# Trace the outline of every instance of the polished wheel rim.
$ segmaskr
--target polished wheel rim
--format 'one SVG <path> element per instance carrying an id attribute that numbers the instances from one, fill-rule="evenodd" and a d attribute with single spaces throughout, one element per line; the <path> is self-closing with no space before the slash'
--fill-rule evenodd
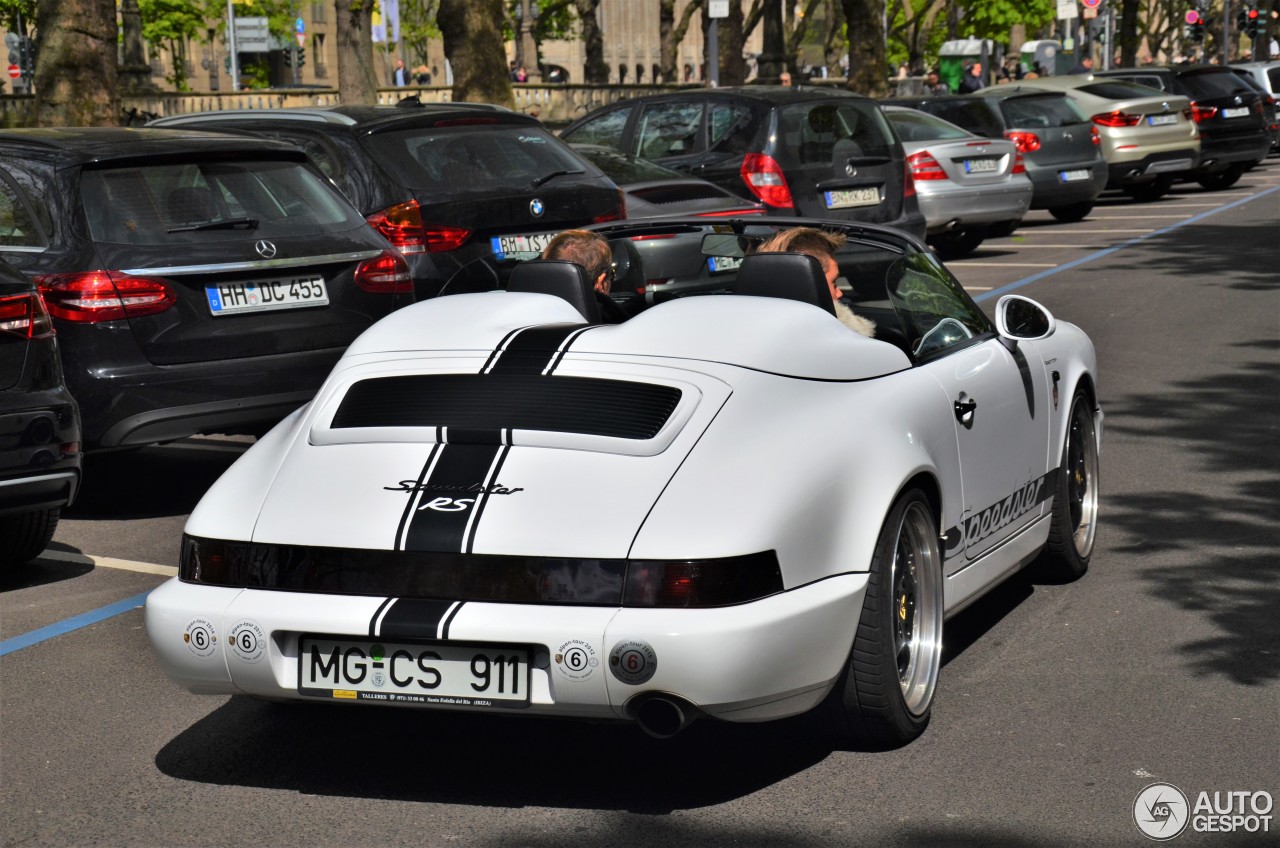
<path id="1" fill-rule="evenodd" d="M 1093 420 L 1083 403 L 1077 402 L 1073 410 L 1071 426 L 1068 436 L 1067 459 L 1065 470 L 1068 475 L 1067 486 L 1067 499 L 1075 549 L 1079 557 L 1088 557 L 1093 547 L 1097 524 L 1098 476 L 1098 455 Z"/>
<path id="2" fill-rule="evenodd" d="M 904 514 L 897 535 L 891 575 L 894 646 L 898 677 L 905 704 L 911 714 L 920 715 L 926 712 L 932 700 L 940 665 L 942 618 L 939 552 L 932 517 L 921 503 L 912 503 Z"/>

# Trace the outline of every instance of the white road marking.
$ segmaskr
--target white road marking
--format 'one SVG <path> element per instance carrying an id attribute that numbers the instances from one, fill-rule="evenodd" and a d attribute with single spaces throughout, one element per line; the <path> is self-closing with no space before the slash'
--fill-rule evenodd
<path id="1" fill-rule="evenodd" d="M 1092 216 L 1090 220 L 1123 220 L 1146 219 L 1183 219 L 1191 216 L 1189 212 L 1188 214 L 1160 215 L 1143 215 L 1127 214 L 1116 216 Z"/>
<path id="2" fill-rule="evenodd" d="M 1068 231 L 1074 234 L 1101 234 L 1124 233 L 1143 233 L 1143 234 L 1155 232 L 1153 228 L 1139 229 L 1128 229 L 1112 228 L 1114 229 L 1094 230 L 1083 230 L 1075 229 Z"/>
<path id="3" fill-rule="evenodd" d="M 1050 268 L 1057 267 L 1058 263 L 1023 263 L 1001 262 L 974 262 L 961 260 L 957 263 L 959 267 L 1016 267 L 1039 268 Z"/>
<path id="4" fill-rule="evenodd" d="M 99 557 L 59 551 L 46 551 L 40 555 L 40 559 L 91 565 L 95 567 L 101 567 L 166 576 L 176 576 L 178 572 L 177 567 L 119 559 L 108 557 Z"/>

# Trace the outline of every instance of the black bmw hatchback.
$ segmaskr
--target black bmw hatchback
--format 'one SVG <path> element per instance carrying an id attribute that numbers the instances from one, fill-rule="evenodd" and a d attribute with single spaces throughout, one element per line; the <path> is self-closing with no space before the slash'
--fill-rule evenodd
<path id="1" fill-rule="evenodd" d="M 535 254 L 560 230 L 625 218 L 623 193 L 599 169 L 554 136 L 534 118 L 485 104 L 422 104 L 412 99 L 399 106 L 348 106 L 331 108 L 236 110 L 181 115 L 154 120 L 149 126 L 234 131 L 290 142 L 302 148 L 356 206 L 371 225 L 409 260 L 419 299 L 437 295 L 448 278 L 468 263 L 487 255 L 525 257 Z"/>
<path id="2" fill-rule="evenodd" d="M 53 325 L 39 292 L 31 281 L 0 260 L 0 568 L 22 564 L 40 554 L 54 534 L 62 509 L 73 501 L 79 487 L 81 463 L 79 419 L 75 403 L 64 383 Z M 0 246 L 18 237 L 4 197 L 0 195 Z"/>
<path id="3" fill-rule="evenodd" d="M 0 256 L 35 279 L 58 332 L 67 384 L 80 407 L 86 446 L 111 447 L 161 442 L 200 433 L 260 432 L 309 400 L 348 344 L 368 326 L 413 298 L 407 264 L 295 147 L 270 141 L 212 133 L 142 129 L 35 129 L 0 132 L 0 195 L 10 210 L 11 234 L 0 241 Z"/>

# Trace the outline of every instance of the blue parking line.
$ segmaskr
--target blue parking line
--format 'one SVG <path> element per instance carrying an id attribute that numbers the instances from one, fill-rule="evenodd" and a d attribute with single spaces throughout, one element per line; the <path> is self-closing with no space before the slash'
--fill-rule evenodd
<path id="1" fill-rule="evenodd" d="M 1083 257 L 1035 274 L 972 298 L 976 302 L 981 302 L 1010 292 L 1053 275 L 1105 257 L 1150 238 L 1161 235 L 1268 195 L 1280 190 L 1278 186 L 1248 196 L 1230 204 L 1207 211 L 1161 229 L 1132 238 L 1118 245 L 1104 249 Z"/>
<path id="2" fill-rule="evenodd" d="M 98 609 L 75 616 L 16 637 L 0 641 L 0 657 L 58 636 L 96 623 L 143 606 L 148 595 L 148 591 Z"/>

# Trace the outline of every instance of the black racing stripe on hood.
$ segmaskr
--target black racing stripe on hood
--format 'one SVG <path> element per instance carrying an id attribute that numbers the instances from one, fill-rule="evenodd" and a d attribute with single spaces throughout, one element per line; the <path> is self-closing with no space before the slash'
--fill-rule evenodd
<path id="1" fill-rule="evenodd" d="M 509 448 L 496 443 L 490 444 L 449 444 L 438 446 L 438 455 L 420 491 L 414 493 L 410 500 L 416 503 L 404 538 L 403 550 L 416 551 L 464 552 L 464 545 L 480 515 L 485 499 L 482 494 L 496 472 L 500 454 L 505 455 Z"/>
<path id="2" fill-rule="evenodd" d="M 487 363 L 484 373 L 495 374 L 541 374 L 548 371 L 562 356 L 561 349 L 565 342 L 584 328 L 582 324 L 554 324 L 527 328 L 506 340 L 506 345 L 497 359 Z"/>
<path id="3" fill-rule="evenodd" d="M 399 639 L 442 639 L 447 637 L 445 624 L 462 604 L 457 601 L 401 598 L 394 601 L 383 617 L 377 632 L 371 634 L 377 638 L 392 640 Z"/>

